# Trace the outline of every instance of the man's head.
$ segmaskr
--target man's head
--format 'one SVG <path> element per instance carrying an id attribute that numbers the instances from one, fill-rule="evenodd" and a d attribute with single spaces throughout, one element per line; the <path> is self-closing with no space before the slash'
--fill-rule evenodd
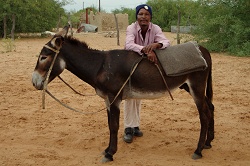
<path id="1" fill-rule="evenodd" d="M 146 4 L 140 4 L 142 5 L 138 5 L 136 8 L 136 19 L 137 19 L 139 11 L 142 9 L 144 9 L 148 11 L 150 15 L 151 19 L 152 17 L 152 11 L 151 7 Z"/>
<path id="2" fill-rule="evenodd" d="M 151 7 L 145 4 L 141 4 L 143 5 L 138 5 L 136 8 L 136 17 L 137 21 L 141 27 L 148 27 L 149 24 L 151 20 L 152 16 L 152 11 Z"/>

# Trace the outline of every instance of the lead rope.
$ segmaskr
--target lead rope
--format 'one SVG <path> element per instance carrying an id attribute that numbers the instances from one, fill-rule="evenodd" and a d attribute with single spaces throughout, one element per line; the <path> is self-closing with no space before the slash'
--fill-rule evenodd
<path id="1" fill-rule="evenodd" d="M 88 113 L 80 111 L 77 110 L 63 103 L 50 93 L 47 89 L 47 88 L 49 77 L 53 67 L 58 54 L 59 54 L 59 50 L 57 50 L 48 46 L 48 45 L 43 46 L 55 52 L 56 53 L 54 58 L 49 69 L 44 83 L 43 89 L 42 100 L 42 105 L 44 110 L 45 108 L 45 93 L 49 94 L 51 97 L 63 106 L 73 111 L 84 114 L 93 114 L 101 111 L 105 109 L 107 108 L 105 108 L 101 109 L 95 112 Z M 109 105 L 109 109 L 111 104 L 112 105 L 117 98 L 128 81 L 129 80 L 136 69 L 138 65 L 141 61 L 144 58 L 141 58 L 135 65 L 130 73 L 129 77 L 127 79 L 122 86 L 116 95 L 113 100 Z M 58 76 L 59 78 L 60 79 L 76 93 L 83 96 L 88 96 L 81 94 L 73 89 L 70 85 L 65 82 L 60 76 Z"/>
<path id="2" fill-rule="evenodd" d="M 92 113 L 91 111 L 91 113 L 87 113 L 85 112 L 79 111 L 63 103 L 50 93 L 47 89 L 48 82 L 49 78 L 50 75 L 56 59 L 58 54 L 59 54 L 60 47 L 59 50 L 53 49 L 55 48 L 50 47 L 47 45 L 43 46 L 55 52 L 56 53 L 54 58 L 48 71 L 47 74 L 44 84 L 43 88 L 42 99 L 42 106 L 44 110 L 45 108 L 45 93 L 49 94 L 52 98 L 65 107 L 76 112 L 84 114 L 93 114 L 101 111 L 105 109 L 105 108 Z M 76 91 L 63 80 L 62 80 L 60 76 L 59 78 L 74 91 L 78 94 L 83 95 L 81 94 L 80 93 Z"/>
<path id="3" fill-rule="evenodd" d="M 95 112 L 86 112 L 80 111 L 71 107 L 64 103 L 63 103 L 49 92 L 48 90 L 45 90 L 47 94 L 48 94 L 55 100 L 63 106 L 75 112 L 77 112 L 83 114 L 93 114 L 97 113 L 106 109 L 106 108 L 101 109 Z"/>
<path id="4" fill-rule="evenodd" d="M 106 109 L 106 108 L 101 109 L 95 112 L 93 112 L 89 113 L 80 111 L 73 108 L 63 103 L 54 96 L 46 89 L 45 92 L 47 93 L 55 100 L 63 106 L 73 111 L 83 114 L 94 114 Z M 129 80 L 136 69 L 143 58 L 139 60 L 135 65 L 131 71 L 130 74 L 127 79 L 124 83 L 120 89 L 117 93 L 113 100 L 112 101 L 109 105 L 109 109 L 111 104 L 112 105 L 119 95 L 126 84 Z M 61 80 L 75 92 L 80 95 L 85 96 L 87 95 L 83 95 L 76 91 L 69 85 L 63 80 L 62 79 L 62 78 L 58 76 Z"/>
<path id="5" fill-rule="evenodd" d="M 109 105 L 109 106 L 113 104 L 116 99 L 126 84 L 130 79 L 132 75 L 138 66 L 141 61 L 142 61 L 143 57 L 141 57 L 141 58 L 134 66 L 130 73 L 130 74 L 120 89 L 113 100 Z"/>
<path id="6" fill-rule="evenodd" d="M 43 88 L 42 99 L 42 108 L 45 109 L 45 92 L 47 91 L 47 87 L 49 78 L 50 75 L 56 59 L 58 54 L 59 54 L 60 47 L 58 50 L 57 50 L 48 46 L 49 45 L 45 45 L 43 46 L 55 52 L 56 53 L 54 58 L 48 71 L 47 74 L 44 84 Z"/>
<path id="7" fill-rule="evenodd" d="M 59 76 L 56 76 L 64 83 L 72 90 L 77 94 L 83 96 L 94 96 L 96 95 L 86 94 L 88 95 L 82 94 L 81 93 L 77 91 L 65 81 Z"/>
<path id="8" fill-rule="evenodd" d="M 50 93 L 47 89 L 48 82 L 49 78 L 50 75 L 56 59 L 59 52 L 60 48 L 57 50 L 48 46 L 48 45 L 43 46 L 55 52 L 56 53 L 54 58 L 48 71 L 44 84 L 43 88 L 42 101 L 42 106 L 44 110 L 45 108 L 45 93 L 49 94 L 50 96 L 63 106 L 73 111 L 84 114 L 92 114 L 97 113 L 105 109 L 107 108 L 105 108 L 101 109 L 95 112 L 88 113 L 80 111 L 77 110 L 63 103 Z M 141 58 L 134 66 L 130 73 L 130 74 L 112 101 L 109 105 L 109 109 L 114 102 L 117 98 L 121 92 L 122 90 L 130 79 L 132 75 L 138 66 L 141 61 L 142 61 L 143 57 L 141 57 Z M 173 97 L 171 93 L 164 77 L 158 65 L 156 63 L 156 66 L 158 69 L 161 75 L 166 86 L 167 90 L 169 93 L 172 100 L 173 100 Z M 83 95 L 76 91 L 68 84 L 59 76 L 58 75 L 59 79 L 60 79 L 76 93 L 83 96 L 87 96 L 88 95 Z"/>

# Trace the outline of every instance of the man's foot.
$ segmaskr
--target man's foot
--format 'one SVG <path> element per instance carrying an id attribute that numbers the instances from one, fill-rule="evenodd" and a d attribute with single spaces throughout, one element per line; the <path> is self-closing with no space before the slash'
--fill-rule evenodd
<path id="1" fill-rule="evenodd" d="M 139 127 L 135 127 L 134 130 L 134 136 L 141 137 L 143 136 L 143 132 L 141 131 L 140 131 Z"/>
<path id="2" fill-rule="evenodd" d="M 134 129 L 130 127 L 126 128 L 125 127 L 124 136 L 123 140 L 127 143 L 132 143 L 133 139 L 134 131 Z"/>

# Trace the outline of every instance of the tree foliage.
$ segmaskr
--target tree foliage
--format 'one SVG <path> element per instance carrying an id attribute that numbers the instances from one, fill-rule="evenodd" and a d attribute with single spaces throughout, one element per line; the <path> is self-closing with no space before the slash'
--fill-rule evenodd
<path id="1" fill-rule="evenodd" d="M 197 37 L 195 38 L 204 44 L 204 45 L 212 51 L 219 51 L 228 52 L 239 56 L 246 55 L 250 56 L 250 1 L 248 0 L 199 0 L 197 3 L 200 5 L 199 10 L 200 16 L 196 23 L 198 28 L 196 30 L 194 34 Z"/>
<path id="2" fill-rule="evenodd" d="M 13 13 L 16 17 L 16 32 L 39 32 L 47 30 L 51 30 L 54 26 L 55 27 L 58 20 L 59 14 L 64 15 L 65 13 L 64 9 L 61 7 L 68 2 L 67 1 L 47 0 L 21 0 L 23 1 L 17 0 L 0 0 L 0 11 L 2 11 L 0 14 L 1 25 L 0 28 L 3 27 L 2 22 L 4 16 L 7 16 L 8 33 L 10 31 L 11 23 L 11 16 Z"/>
<path id="3" fill-rule="evenodd" d="M 152 21 L 162 27 L 163 30 L 168 31 L 170 30 L 171 25 L 176 25 L 177 21 L 178 9 L 181 13 L 181 25 L 191 25 L 196 27 L 193 33 L 195 40 L 197 40 L 211 51 L 222 52 L 228 52 L 239 56 L 244 55 L 250 55 L 250 0 L 198 0 L 194 1 L 188 0 L 148 0 L 147 4 L 151 6 L 153 10 L 153 17 Z"/>
<path id="4" fill-rule="evenodd" d="M 148 0 L 146 3 L 152 7 L 153 14 L 152 18 L 152 22 L 158 25 L 165 31 L 170 31 L 171 27 L 171 25 L 176 25 L 177 23 L 178 15 L 178 11 L 182 12 L 181 13 L 181 25 L 189 25 L 193 24 L 197 16 L 194 9 L 198 6 L 197 5 L 194 1 L 188 0 Z M 133 9 L 133 17 L 135 17 L 135 9 Z"/>
<path id="5" fill-rule="evenodd" d="M 170 31 L 171 25 L 176 25 L 178 18 L 178 11 L 182 12 L 181 13 L 181 25 L 191 25 L 196 27 L 192 33 L 197 41 L 206 47 L 211 51 L 222 52 L 228 52 L 239 56 L 244 55 L 250 56 L 250 1 L 248 0 L 189 0 L 148 0 L 147 4 L 151 6 L 153 11 L 152 22 L 159 25 L 164 31 Z M 135 9 L 131 10 L 127 9 L 129 16 L 129 23 L 135 20 Z"/>
<path id="6" fill-rule="evenodd" d="M 181 11 L 181 25 L 191 25 L 196 27 L 193 33 L 193 35 L 197 41 L 206 47 L 211 51 L 216 51 L 218 52 L 223 51 L 238 55 L 250 55 L 250 0 L 148 0 L 146 3 L 151 6 L 153 11 L 152 22 L 159 25 L 164 31 L 170 31 L 171 25 L 177 25 L 178 11 Z M 7 20 L 8 33 L 10 33 L 12 22 L 11 18 L 13 14 L 16 16 L 16 32 L 41 32 L 46 30 L 50 30 L 56 26 L 60 16 L 62 16 L 62 21 L 61 26 L 65 25 L 67 22 L 69 14 L 74 28 L 79 23 L 79 19 L 82 11 L 66 13 L 62 7 L 67 4 L 72 2 L 72 0 L 0 0 L 0 34 L 2 37 L 3 29 L 3 21 L 5 16 Z M 116 9 L 111 12 L 116 13 L 127 13 L 129 17 L 129 23 L 136 22 L 135 8 L 131 9 L 122 7 L 121 9 Z M 98 10 L 94 7 L 93 7 L 94 12 Z"/>

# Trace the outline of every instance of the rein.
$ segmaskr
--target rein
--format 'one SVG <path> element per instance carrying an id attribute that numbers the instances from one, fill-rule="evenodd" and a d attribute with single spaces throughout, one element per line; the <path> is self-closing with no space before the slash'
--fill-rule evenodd
<path id="1" fill-rule="evenodd" d="M 63 106 L 73 111 L 84 114 L 92 114 L 97 113 L 101 111 L 107 109 L 105 108 L 101 109 L 95 112 L 88 113 L 77 110 L 71 107 L 64 103 L 63 103 L 53 95 L 46 89 L 45 88 L 45 92 L 48 94 L 55 100 Z M 130 79 L 132 75 L 143 58 L 143 56 L 134 66 L 130 73 L 130 74 L 127 79 L 124 83 L 120 89 L 117 93 L 113 100 L 109 105 L 109 109 L 111 104 L 112 105 L 119 95 L 126 84 Z M 76 93 L 83 96 L 95 96 L 93 95 L 84 95 L 80 93 L 75 90 L 67 83 L 59 76 L 58 76 L 60 80 L 61 80 L 68 86 Z"/>
<path id="2" fill-rule="evenodd" d="M 50 67 L 47 74 L 44 84 L 43 88 L 42 101 L 42 108 L 45 109 L 45 93 L 49 94 L 51 97 L 63 106 L 73 111 L 84 114 L 92 114 L 97 113 L 101 111 L 107 109 L 105 108 L 101 109 L 95 112 L 90 112 L 92 113 L 87 112 L 83 112 L 75 109 L 71 107 L 66 104 L 63 103 L 48 91 L 47 88 L 49 77 L 51 73 L 53 67 L 58 54 L 59 54 L 60 47 L 58 50 L 57 50 L 47 45 L 45 45 L 43 46 L 51 50 L 56 53 L 54 57 Z M 136 63 L 132 69 L 129 76 L 128 77 L 124 83 L 121 87 L 112 101 L 109 105 L 109 109 L 114 102 L 117 98 L 121 92 L 122 90 L 130 79 L 136 69 L 141 61 L 142 61 L 143 57 L 141 57 L 137 63 L 136 61 Z M 172 100 L 173 100 L 173 97 L 171 93 L 164 77 L 158 65 L 156 63 L 156 66 L 158 69 L 166 86 L 167 90 L 169 93 Z M 93 95 L 84 95 L 80 93 L 75 90 L 59 76 L 58 77 L 58 78 L 74 91 L 77 94 L 83 96 L 95 96 Z"/>
<path id="3" fill-rule="evenodd" d="M 134 72 L 138 66 L 140 62 L 141 62 L 144 57 L 141 57 L 138 62 L 136 62 L 130 73 L 130 74 L 120 89 L 113 100 L 109 105 L 112 105 L 116 99 L 119 95 L 122 90 L 126 84 L 130 79 Z M 158 65 L 156 64 L 155 64 L 159 71 L 161 75 L 165 85 L 170 96 L 172 100 L 174 100 L 169 88 L 165 79 L 162 72 L 161 71 Z"/>
<path id="4" fill-rule="evenodd" d="M 101 109 L 95 112 L 86 112 L 80 111 L 71 107 L 64 103 L 63 103 L 53 95 L 47 90 L 45 90 L 47 94 L 48 94 L 55 100 L 63 106 L 73 111 L 83 114 L 94 114 L 102 111 L 106 109 L 106 108 Z"/>
<path id="5" fill-rule="evenodd" d="M 57 50 L 47 45 L 45 45 L 43 46 L 51 50 L 56 53 L 54 57 L 50 67 L 47 74 L 44 84 L 43 88 L 42 101 L 42 106 L 44 110 L 45 108 L 45 93 L 49 94 L 51 97 L 63 106 L 69 109 L 79 113 L 86 114 L 93 114 L 101 111 L 105 109 L 106 108 L 97 111 L 95 112 L 90 112 L 92 113 L 79 111 L 63 103 L 50 93 L 47 89 L 48 82 L 49 78 L 50 75 L 56 59 L 58 54 L 59 54 L 60 47 L 58 50 Z M 80 93 L 75 90 L 68 84 L 59 76 L 58 76 L 60 80 L 61 80 L 68 86 L 76 93 L 83 96 L 94 96 L 92 95 L 84 95 Z"/>
<path id="6" fill-rule="evenodd" d="M 56 59 L 58 54 L 59 54 L 60 47 L 58 50 L 57 50 L 53 48 L 48 46 L 49 45 L 45 45 L 43 46 L 55 52 L 56 53 L 54 57 L 50 67 L 47 74 L 44 84 L 43 88 L 42 101 L 42 106 L 44 110 L 45 108 L 45 92 L 47 91 L 47 87 L 49 78 L 50 75 Z"/>
<path id="7" fill-rule="evenodd" d="M 89 95 L 83 94 L 81 94 L 81 93 L 77 91 L 66 82 L 59 76 L 56 76 L 64 83 L 72 90 L 77 94 L 83 96 L 94 96 L 96 95 L 87 94 Z"/>
<path id="8" fill-rule="evenodd" d="M 143 57 L 142 56 L 136 64 L 135 64 L 130 73 L 130 74 L 120 89 L 117 93 L 115 97 L 111 103 L 108 105 L 112 105 L 122 90 L 126 84 L 130 79 L 132 75 L 138 66 L 141 61 L 142 61 Z"/>

